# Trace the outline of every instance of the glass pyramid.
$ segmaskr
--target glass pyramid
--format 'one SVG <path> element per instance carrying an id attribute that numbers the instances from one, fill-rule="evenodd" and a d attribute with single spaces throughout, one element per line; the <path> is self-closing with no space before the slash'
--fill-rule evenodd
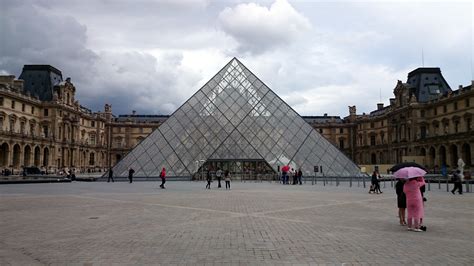
<path id="1" fill-rule="evenodd" d="M 177 110 L 158 128 L 132 150 L 112 168 L 116 176 L 128 176 L 128 168 L 134 168 L 136 177 L 158 177 L 162 168 L 166 168 L 168 176 L 192 176 L 197 170 L 196 163 L 200 161 L 219 160 L 252 160 L 265 161 L 276 173 L 281 166 L 288 164 L 296 169 L 302 169 L 303 173 L 312 173 L 314 166 L 322 166 L 325 176 L 360 176 L 360 170 L 354 163 L 310 126 L 289 106 L 252 73 L 234 57 L 229 63 Z"/>

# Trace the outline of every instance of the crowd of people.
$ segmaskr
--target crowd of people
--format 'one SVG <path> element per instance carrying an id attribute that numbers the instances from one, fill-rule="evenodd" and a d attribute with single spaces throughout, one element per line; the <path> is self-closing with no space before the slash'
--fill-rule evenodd
<path id="1" fill-rule="evenodd" d="M 296 184 L 302 185 L 302 174 L 303 176 L 301 169 L 295 170 L 297 169 L 291 168 L 287 165 L 286 165 L 281 168 L 281 176 L 280 183 L 285 185 L 289 185 L 291 179 L 291 184 L 294 185 L 298 185 Z"/>

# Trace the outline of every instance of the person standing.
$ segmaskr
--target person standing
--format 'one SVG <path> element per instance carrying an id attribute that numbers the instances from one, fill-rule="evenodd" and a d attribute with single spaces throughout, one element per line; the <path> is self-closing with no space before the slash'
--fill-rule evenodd
<path id="1" fill-rule="evenodd" d="M 114 182 L 113 173 L 113 172 L 112 168 L 110 168 L 108 174 L 108 181 L 106 182 L 110 182 L 111 179 L 113 183 Z"/>
<path id="2" fill-rule="evenodd" d="M 397 205 L 399 210 L 398 215 L 399 215 L 400 225 L 405 226 L 403 225 L 407 225 L 405 216 L 406 210 L 406 196 L 404 192 L 403 191 L 405 180 L 401 179 L 399 179 L 395 185 L 396 192 L 397 196 Z"/>
<path id="3" fill-rule="evenodd" d="M 165 189 L 164 185 L 166 181 L 166 171 L 164 167 L 163 167 L 161 171 L 160 176 L 162 182 L 160 186 L 160 188 Z"/>
<path id="4" fill-rule="evenodd" d="M 230 191 L 231 187 L 230 189 L 230 184 L 231 178 L 230 173 L 227 169 L 224 174 L 226 187 L 226 191 L 228 188 Z"/>
<path id="5" fill-rule="evenodd" d="M 423 219 L 424 214 L 423 201 L 420 189 L 421 186 L 425 185 L 425 181 L 424 181 L 423 177 L 418 177 L 416 178 L 412 178 L 407 181 L 403 187 L 403 191 L 406 195 L 407 211 L 407 218 L 408 230 L 411 231 L 421 232 L 422 230 L 420 228 L 421 219 Z"/>
<path id="6" fill-rule="evenodd" d="M 207 175 L 206 178 L 207 182 L 206 189 L 210 189 L 211 184 L 212 180 L 212 178 L 210 172 L 211 171 L 207 171 Z"/>
<path id="7" fill-rule="evenodd" d="M 456 171 L 453 175 L 453 179 L 454 187 L 452 191 L 451 189 L 451 193 L 454 195 L 456 190 L 458 190 L 458 192 L 461 196 L 463 192 L 462 189 L 463 176 L 461 174 L 460 170 L 456 170 Z"/>
<path id="8" fill-rule="evenodd" d="M 217 168 L 216 175 L 216 176 L 218 183 L 218 188 L 221 188 L 222 170 L 219 168 Z"/>
<path id="9" fill-rule="evenodd" d="M 130 167 L 128 176 L 129 182 L 130 183 L 134 182 L 133 181 L 133 176 L 134 172 L 135 172 L 133 168 L 131 168 Z"/>
<path id="10" fill-rule="evenodd" d="M 299 185 L 302 185 L 302 172 L 300 168 L 297 173 L 297 174 Z"/>

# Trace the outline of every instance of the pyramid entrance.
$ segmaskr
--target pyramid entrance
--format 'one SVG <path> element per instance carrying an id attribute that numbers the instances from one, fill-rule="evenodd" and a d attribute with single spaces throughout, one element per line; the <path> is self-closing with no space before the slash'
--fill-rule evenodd
<path id="1" fill-rule="evenodd" d="M 234 159 L 230 160 L 216 159 L 211 159 L 202 164 L 198 164 L 198 169 L 194 175 L 194 179 L 205 180 L 207 172 L 211 172 L 211 175 L 215 175 L 215 172 L 219 169 L 230 172 L 232 176 L 232 179 L 248 179 L 271 180 L 274 178 L 276 173 L 272 168 L 265 160 L 261 159 Z"/>
<path id="2" fill-rule="evenodd" d="M 129 168 L 134 168 L 136 177 L 158 177 L 162 168 L 166 168 L 168 176 L 190 177 L 195 175 L 202 169 L 198 162 L 207 162 L 203 165 L 208 169 L 222 161 L 236 173 L 248 167 L 256 171 L 267 172 L 271 169 L 275 174 L 282 165 L 289 165 L 293 168 L 302 170 L 304 175 L 312 175 L 313 166 L 323 166 L 325 176 L 360 176 L 360 170 L 353 162 L 302 119 L 297 113 L 238 60 L 234 58 L 181 106 L 159 127 L 140 143 L 112 168 L 117 176 L 127 176 Z"/>

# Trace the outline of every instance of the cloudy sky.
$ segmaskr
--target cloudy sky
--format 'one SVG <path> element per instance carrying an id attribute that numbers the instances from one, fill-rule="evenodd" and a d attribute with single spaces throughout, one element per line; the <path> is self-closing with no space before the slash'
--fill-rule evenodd
<path id="1" fill-rule="evenodd" d="M 473 20 L 474 6 L 471 1 L 452 2 L 316 1 L 271 0 L 267 1 L 154 0 L 0 0 L 0 74 L 19 75 L 24 64 L 50 64 L 61 70 L 64 78 L 70 76 L 77 89 L 76 96 L 80 103 L 95 111 L 102 110 L 104 103 L 111 103 L 114 114 L 127 114 L 134 110 L 141 114 L 170 114 L 203 85 L 233 57 L 237 57 L 264 82 L 302 115 L 348 115 L 348 105 L 356 105 L 358 113 L 373 111 L 380 100 L 387 104 L 398 79 L 405 81 L 408 72 L 422 65 L 422 49 L 424 56 L 424 65 L 440 67 L 449 84 L 455 90 L 460 84 L 469 85 L 473 76 L 472 64 L 473 44 Z"/>

